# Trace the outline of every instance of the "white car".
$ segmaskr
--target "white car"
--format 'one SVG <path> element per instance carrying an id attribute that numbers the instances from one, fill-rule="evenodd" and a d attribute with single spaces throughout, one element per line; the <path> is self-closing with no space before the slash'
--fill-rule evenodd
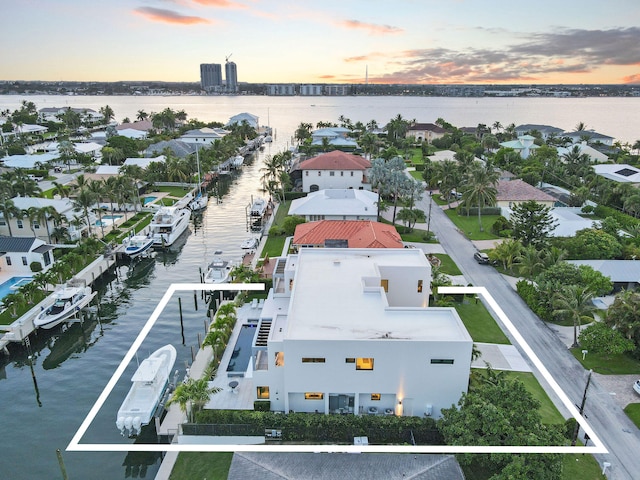
<path id="1" fill-rule="evenodd" d="M 633 387 L 636 392 L 636 393 L 640 394 L 640 380 L 636 380 L 633 385 Z"/>

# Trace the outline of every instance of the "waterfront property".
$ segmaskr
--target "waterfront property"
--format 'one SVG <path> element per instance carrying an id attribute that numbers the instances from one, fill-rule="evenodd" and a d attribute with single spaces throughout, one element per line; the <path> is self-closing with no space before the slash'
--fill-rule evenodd
<path id="1" fill-rule="evenodd" d="M 32 277 L 28 276 L 13 276 L 4 281 L 0 285 L 0 303 L 5 296 L 18 290 L 22 286 L 32 281 Z"/>
<path id="2" fill-rule="evenodd" d="M 43 241 L 34 237 L 10 237 L 0 236 L 0 252 L 2 252 L 0 259 L 0 271 L 4 274 L 12 276 L 18 276 L 29 277 L 33 275 L 31 264 L 35 262 L 40 264 L 42 271 L 49 269 L 54 261 L 52 250 L 53 246 L 47 244 Z"/>
<path id="3" fill-rule="evenodd" d="M 366 220 L 377 221 L 377 210 L 378 194 L 367 190 L 349 189 L 325 189 L 310 193 L 304 197 L 292 200 L 288 213 L 304 217 L 307 222 L 321 220 Z"/>
<path id="4" fill-rule="evenodd" d="M 327 247 L 368 248 L 403 248 L 404 244 L 395 226 L 368 220 L 321 220 L 323 221 L 308 222 L 296 226 L 292 244 L 295 250 L 305 247 L 323 248 Z"/>
<path id="5" fill-rule="evenodd" d="M 361 189 L 372 190 L 367 178 L 367 173 L 371 166 L 370 162 L 361 156 L 347 153 L 338 150 L 334 150 L 303 161 L 294 165 L 291 172 L 291 178 L 294 182 L 301 178 L 302 192 L 313 192 L 325 189 Z"/>
<path id="6" fill-rule="evenodd" d="M 269 400 L 271 409 L 276 411 L 423 416 L 439 417 L 441 409 L 456 404 L 462 393 L 467 391 L 472 345 L 472 340 L 454 308 L 428 307 L 432 269 L 422 252 L 416 249 L 302 249 L 299 254 L 278 259 L 271 290 L 260 314 L 258 330 L 253 348 L 254 367 L 252 380 L 256 400 Z"/>

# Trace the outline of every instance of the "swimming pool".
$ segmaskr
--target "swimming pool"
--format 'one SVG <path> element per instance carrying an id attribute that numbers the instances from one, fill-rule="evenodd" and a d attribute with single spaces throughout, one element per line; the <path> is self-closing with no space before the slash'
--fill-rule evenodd
<path id="1" fill-rule="evenodd" d="M 101 216 L 102 220 L 97 220 L 94 225 L 97 226 L 106 226 L 111 225 L 117 220 L 123 217 L 123 215 L 103 215 L 102 218 Z"/>
<path id="2" fill-rule="evenodd" d="M 23 285 L 28 283 L 32 281 L 33 277 L 23 276 L 19 276 L 17 277 L 12 277 L 0 285 L 0 300 L 10 293 L 14 293 Z"/>
<path id="3" fill-rule="evenodd" d="M 146 205 L 150 203 L 151 203 L 157 199 L 157 197 L 153 196 L 148 196 L 143 198 L 143 204 Z"/>
<path id="4" fill-rule="evenodd" d="M 227 372 L 233 372 L 237 376 L 244 376 L 248 366 L 252 355 L 252 345 L 256 330 L 258 324 L 243 324 L 235 344 L 232 355 L 227 368 Z"/>

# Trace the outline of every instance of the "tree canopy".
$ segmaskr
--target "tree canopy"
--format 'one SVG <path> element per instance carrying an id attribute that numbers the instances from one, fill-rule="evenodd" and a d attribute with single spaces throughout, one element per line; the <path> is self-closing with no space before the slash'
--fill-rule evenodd
<path id="1" fill-rule="evenodd" d="M 510 219 L 514 238 L 520 240 L 524 246 L 533 245 L 537 248 L 539 248 L 546 244 L 551 232 L 556 228 L 556 224 L 550 213 L 551 208 L 531 200 L 520 203 L 512 207 L 512 213 Z"/>

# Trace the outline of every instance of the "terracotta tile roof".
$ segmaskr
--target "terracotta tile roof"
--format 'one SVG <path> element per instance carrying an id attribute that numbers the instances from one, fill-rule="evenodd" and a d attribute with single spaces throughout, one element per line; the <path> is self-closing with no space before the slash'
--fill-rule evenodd
<path id="1" fill-rule="evenodd" d="M 371 163 L 362 156 L 346 153 L 339 150 L 335 150 L 330 152 L 319 155 L 302 162 L 301 167 L 302 170 L 364 170 L 371 167 Z"/>
<path id="2" fill-rule="evenodd" d="M 532 186 L 520 179 L 508 181 L 499 181 L 497 187 L 497 192 L 496 201 L 514 201 L 518 202 L 523 201 L 534 200 L 540 202 L 555 202 L 555 198 L 548 194 Z"/>
<path id="3" fill-rule="evenodd" d="M 294 245 L 324 245 L 326 240 L 347 240 L 349 248 L 403 248 L 403 244 L 400 236 L 394 226 L 377 222 L 361 220 L 325 220 L 301 224 L 296 227 L 293 241 Z"/>

